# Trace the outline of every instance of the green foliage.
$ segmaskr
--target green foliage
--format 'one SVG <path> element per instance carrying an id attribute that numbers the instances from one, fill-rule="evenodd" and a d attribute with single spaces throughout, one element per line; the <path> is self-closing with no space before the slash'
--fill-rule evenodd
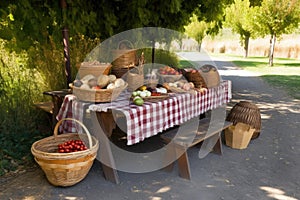
<path id="1" fill-rule="evenodd" d="M 276 35 L 276 37 L 280 37 L 283 34 L 291 33 L 291 31 L 295 30 L 299 26 L 300 18 L 300 0 L 264 0 L 259 10 L 255 15 L 255 19 L 253 20 L 255 27 L 261 36 L 272 35 Z"/>
<path id="2" fill-rule="evenodd" d="M 76 65 L 83 61 L 87 53 L 99 43 L 99 37 L 103 40 L 114 34 L 133 28 L 149 26 L 162 27 L 177 30 L 183 30 L 183 26 L 188 22 L 194 10 L 198 8 L 202 17 L 209 20 L 220 19 L 223 7 L 229 0 L 207 1 L 190 0 L 187 4 L 184 0 L 165 1 L 155 0 L 134 0 L 130 1 L 120 0 L 92 0 L 88 1 L 74 0 L 66 0 L 67 8 L 62 9 L 59 1 L 46 0 L 42 1 L 32 0 L 11 0 L 7 1 L 0 1 L 0 36 L 1 40 L 0 55 L 0 130 L 1 137 L 0 161 L 0 174 L 7 169 L 13 169 L 13 163 L 21 162 L 23 158 L 29 155 L 30 146 L 34 140 L 43 135 L 37 130 L 42 118 L 41 113 L 33 107 L 33 103 L 44 99 L 42 92 L 46 90 L 53 90 L 66 88 L 65 82 L 62 31 L 65 26 L 69 29 L 70 41 L 70 52 L 73 80 L 77 71 Z M 176 66 L 178 62 L 175 56 L 161 50 L 156 50 L 155 62 Z M 175 36 L 166 35 L 160 40 L 166 43 Z"/>
<path id="3" fill-rule="evenodd" d="M 249 0 L 235 0 L 233 4 L 226 8 L 225 25 L 227 27 L 231 27 L 232 31 L 240 35 L 240 42 L 243 47 L 244 47 L 245 51 L 245 57 L 247 57 L 248 51 L 248 46 L 250 37 L 254 38 L 255 30 L 254 30 L 252 25 L 253 17 L 257 9 L 256 7 L 250 7 L 250 3 Z"/>
<path id="4" fill-rule="evenodd" d="M 20 163 L 24 162 L 24 157 L 30 156 L 30 146 L 38 134 L 37 133 L 37 127 L 40 120 L 41 114 L 34 108 L 33 104 L 41 94 L 42 87 L 43 85 L 41 75 L 35 68 L 27 68 L 28 57 L 26 53 L 24 52 L 17 54 L 14 52 L 7 52 L 4 48 L 4 42 L 0 40 L 0 95 L 0 171 L 0 175 L 7 171 L 14 170 L 18 165 Z"/>
<path id="5" fill-rule="evenodd" d="M 224 25 L 231 28 L 233 32 L 237 33 L 241 35 L 241 37 L 247 35 L 251 35 L 251 32 L 253 32 L 252 27 L 251 29 L 250 23 L 252 20 L 251 16 L 253 15 L 253 11 L 251 7 L 250 8 L 250 4 L 249 0 L 235 0 L 233 4 L 226 8 L 226 12 L 225 21 Z"/>
<path id="6" fill-rule="evenodd" d="M 204 38 L 206 34 L 206 32 L 209 26 L 209 24 L 204 21 L 199 22 L 197 17 L 195 14 L 191 17 L 191 21 L 188 25 L 184 27 L 185 29 L 185 34 L 194 39 L 198 42 L 199 46 L 199 52 L 201 49 L 201 45 L 202 41 Z"/>
<path id="7" fill-rule="evenodd" d="M 45 114 L 35 108 L 34 103 L 44 99 L 42 92 L 48 90 L 52 90 L 66 88 L 65 82 L 63 59 L 63 53 L 60 45 L 57 46 L 53 41 L 46 46 L 37 45 L 19 53 L 13 52 L 9 52 L 4 48 L 5 42 L 1 40 L 0 55 L 0 133 L 0 175 L 5 172 L 16 169 L 19 164 L 24 164 L 31 156 L 30 147 L 33 142 L 49 134 L 49 124 Z M 75 36 L 70 39 L 70 48 L 71 58 L 73 77 L 75 77 L 77 70 L 75 63 L 79 63 L 83 61 L 86 54 L 100 41 L 97 39 L 89 39 L 82 36 Z M 40 130 L 39 126 L 44 126 L 43 130 Z M 47 132 L 41 132 L 46 128 Z"/>
<path id="8" fill-rule="evenodd" d="M 300 22 L 300 0 L 264 0 L 261 6 L 254 16 L 253 25 L 259 34 L 262 36 L 270 35 L 271 37 L 270 41 L 269 58 L 269 65 L 273 67 L 273 57 L 275 46 L 276 38 L 280 38 L 282 34 L 290 33 L 298 27 Z"/>
<path id="9" fill-rule="evenodd" d="M 160 49 L 155 49 L 154 62 L 159 64 L 171 66 L 178 67 L 179 65 L 179 60 L 176 54 L 173 52 Z M 147 63 L 151 63 L 152 61 L 152 49 L 150 48 L 146 48 L 148 49 L 142 49 L 139 51 L 143 51 L 145 56 L 145 62 Z"/>
<path id="10" fill-rule="evenodd" d="M 233 0 L 207 0 L 200 3 L 199 3 L 195 10 L 195 13 L 198 17 L 199 21 L 202 21 L 211 22 L 211 26 L 208 29 L 207 33 L 211 35 L 217 35 L 220 29 L 222 28 L 224 19 L 225 11 L 226 6 L 233 2 Z"/>

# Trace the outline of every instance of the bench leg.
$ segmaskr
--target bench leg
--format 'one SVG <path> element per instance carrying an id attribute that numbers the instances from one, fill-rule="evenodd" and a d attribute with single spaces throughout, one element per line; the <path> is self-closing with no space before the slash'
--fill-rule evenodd
<path id="1" fill-rule="evenodd" d="M 191 178 L 190 167 L 187 153 L 187 149 L 183 147 L 177 146 L 175 150 L 176 151 L 176 155 L 179 156 L 178 161 L 179 175 L 183 178 L 190 180 Z"/>
<path id="2" fill-rule="evenodd" d="M 205 156 L 211 152 L 217 153 L 218 154 L 222 154 L 222 146 L 220 132 L 218 133 L 213 135 L 208 138 L 206 138 L 203 142 L 201 146 L 201 148 L 199 152 L 199 156 L 200 158 L 204 158 Z"/>
<path id="3" fill-rule="evenodd" d="M 217 154 L 222 155 L 222 145 L 220 133 L 219 132 L 219 137 L 215 145 L 214 146 L 212 151 Z"/>
<path id="4" fill-rule="evenodd" d="M 175 144 L 173 142 L 169 142 L 169 144 L 167 141 L 167 144 L 165 154 L 163 162 L 165 162 L 163 163 L 164 167 L 166 164 L 166 167 L 162 168 L 163 171 L 170 172 L 172 171 L 174 167 L 174 163 L 177 159 L 176 160 Z M 168 163 L 165 163 L 166 161 Z M 174 162 L 169 162 L 172 161 Z"/>

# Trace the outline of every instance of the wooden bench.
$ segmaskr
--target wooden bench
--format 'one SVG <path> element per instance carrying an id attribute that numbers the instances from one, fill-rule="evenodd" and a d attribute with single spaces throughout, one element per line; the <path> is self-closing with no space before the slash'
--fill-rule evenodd
<path id="1" fill-rule="evenodd" d="M 166 159 L 167 160 L 173 159 L 178 161 L 179 175 L 183 178 L 190 180 L 191 178 L 190 166 L 187 153 L 188 149 L 202 142 L 201 150 L 205 152 L 210 152 L 212 151 L 219 154 L 222 154 L 222 149 L 221 132 L 225 129 L 232 125 L 232 122 L 225 121 L 212 121 L 208 118 L 204 118 L 206 119 L 197 120 L 193 122 L 188 122 L 183 125 L 185 127 L 174 128 L 164 133 L 162 133 L 160 137 L 162 138 L 164 142 L 168 144 L 167 148 Z M 174 161 L 163 170 L 169 171 L 173 170 Z M 196 129 L 198 124 L 198 130 Z"/>
<path id="2" fill-rule="evenodd" d="M 46 112 L 48 114 L 50 121 L 50 123 L 53 130 L 57 122 L 56 117 L 59 111 L 65 96 L 69 94 L 72 94 L 71 90 L 67 89 L 62 89 L 64 90 L 52 91 L 47 91 L 42 93 L 45 95 L 51 96 L 52 100 L 53 101 L 39 102 L 34 104 L 37 108 L 42 110 Z"/>
<path id="3" fill-rule="evenodd" d="M 52 116 L 53 112 L 53 106 L 54 106 L 52 101 L 47 101 L 49 102 L 42 102 L 36 103 L 34 104 L 36 108 L 37 107 L 39 109 L 40 109 L 46 112 L 47 113 L 51 114 Z"/>

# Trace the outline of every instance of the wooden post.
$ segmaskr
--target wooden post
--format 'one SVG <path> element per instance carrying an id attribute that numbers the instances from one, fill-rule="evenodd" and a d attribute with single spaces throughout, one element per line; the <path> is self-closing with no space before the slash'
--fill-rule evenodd
<path id="1" fill-rule="evenodd" d="M 68 32 L 69 32 L 67 28 L 65 26 L 62 31 L 63 38 L 64 52 L 65 71 L 65 73 L 67 81 L 67 88 L 69 87 L 69 83 L 71 83 L 72 82 L 71 71 L 70 57 L 69 50 L 69 36 Z"/>
<path id="2" fill-rule="evenodd" d="M 155 41 L 153 38 L 152 43 L 152 67 L 153 69 L 153 64 L 155 61 Z"/>
<path id="3" fill-rule="evenodd" d="M 67 88 L 69 87 L 69 83 L 71 83 L 72 82 L 71 71 L 70 57 L 69 50 L 69 31 L 67 27 L 66 28 L 65 18 L 65 14 L 67 7 L 67 5 L 66 0 L 62 0 L 60 1 L 62 10 L 62 15 L 64 26 L 63 30 L 62 31 L 63 40 L 64 52 L 65 71 L 66 79 L 67 79 L 66 84 L 67 84 Z"/>

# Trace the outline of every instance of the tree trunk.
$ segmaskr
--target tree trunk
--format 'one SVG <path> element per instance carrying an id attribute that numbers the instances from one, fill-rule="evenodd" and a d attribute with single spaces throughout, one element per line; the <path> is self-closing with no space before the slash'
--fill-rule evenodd
<path id="1" fill-rule="evenodd" d="M 274 33 L 272 36 L 271 34 L 270 42 L 269 57 L 269 66 L 273 66 L 274 49 L 275 49 L 276 36 Z"/>
<path id="2" fill-rule="evenodd" d="M 201 40 L 198 44 L 200 45 L 198 45 L 199 49 L 199 52 L 201 52 L 202 42 Z"/>
<path id="3" fill-rule="evenodd" d="M 245 53 L 244 57 L 247 58 L 248 57 L 249 43 L 250 36 L 245 36 L 244 43 L 244 47 Z"/>

